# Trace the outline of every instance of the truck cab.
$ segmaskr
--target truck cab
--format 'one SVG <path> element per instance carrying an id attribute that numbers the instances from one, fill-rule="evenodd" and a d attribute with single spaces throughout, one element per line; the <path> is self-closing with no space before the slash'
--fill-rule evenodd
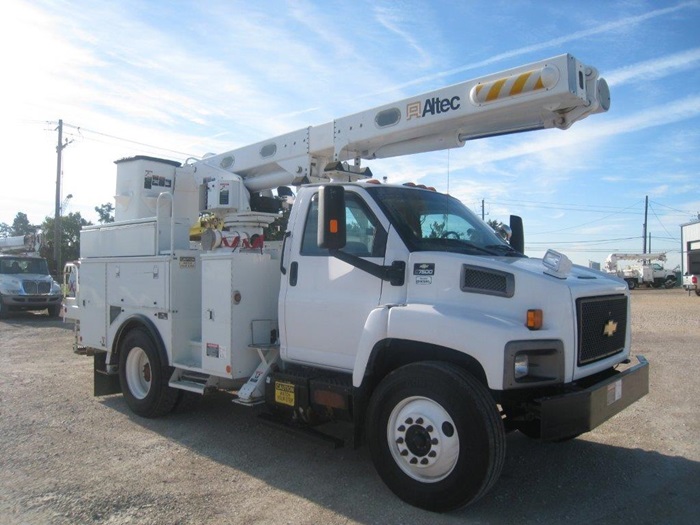
<path id="1" fill-rule="evenodd" d="M 544 385 L 565 382 L 608 368 L 629 347 L 628 288 L 614 277 L 578 266 L 556 276 L 538 260 L 529 259 L 515 249 L 458 200 L 447 195 L 416 187 L 360 183 L 344 186 L 347 241 L 340 254 L 318 247 L 318 187 L 304 187 L 299 193 L 290 222 L 290 234 L 285 246 L 284 266 L 287 271 L 281 280 L 280 313 L 281 358 L 292 362 L 318 364 L 341 371 L 363 373 L 368 362 L 374 362 L 381 351 L 397 352 L 397 344 L 416 342 L 469 355 L 480 364 L 480 372 L 494 390 L 537 384 L 536 375 L 528 374 L 515 378 L 514 363 L 506 363 L 503 349 L 517 343 L 538 350 L 536 340 L 563 345 L 557 356 L 556 373 L 540 380 Z M 576 317 L 576 304 L 601 295 L 608 295 L 610 304 L 619 304 L 616 319 L 620 330 L 608 341 L 601 338 L 581 361 L 570 349 L 575 348 L 575 338 L 566 325 Z M 355 257 L 386 271 L 399 262 L 405 269 L 395 282 L 379 278 L 355 265 Z M 542 310 L 541 326 L 527 328 L 527 316 L 530 309 Z M 297 330 L 312 318 L 314 330 Z M 363 376 L 352 378 L 358 386 Z"/>
<path id="2" fill-rule="evenodd" d="M 49 272 L 46 260 L 38 256 L 20 255 L 0 255 L 0 318 L 5 317 L 9 311 L 32 311 L 47 310 L 50 317 L 58 317 L 61 310 L 62 295 L 60 286 L 54 281 Z"/>

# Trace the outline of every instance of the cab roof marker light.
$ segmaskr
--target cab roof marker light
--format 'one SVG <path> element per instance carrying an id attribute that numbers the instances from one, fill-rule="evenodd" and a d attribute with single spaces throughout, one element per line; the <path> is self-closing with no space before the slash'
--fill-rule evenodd
<path id="1" fill-rule="evenodd" d="M 469 97 L 472 104 L 477 106 L 542 90 L 543 89 L 548 90 L 554 87 L 558 83 L 560 76 L 559 70 L 555 67 L 551 65 L 547 65 L 538 70 L 534 70 L 475 85 L 470 91 Z"/>

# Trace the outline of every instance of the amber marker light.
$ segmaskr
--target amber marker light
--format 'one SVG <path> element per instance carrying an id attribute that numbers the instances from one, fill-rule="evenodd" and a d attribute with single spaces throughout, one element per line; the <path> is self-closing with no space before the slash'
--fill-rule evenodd
<path id="1" fill-rule="evenodd" d="M 538 330 L 542 328 L 543 320 L 543 314 L 542 310 L 538 309 L 531 309 L 527 311 L 527 320 L 526 325 L 528 329 L 533 330 Z"/>
<path id="2" fill-rule="evenodd" d="M 338 233 L 338 221 L 334 219 L 330 221 L 329 226 L 329 231 L 332 233 Z"/>

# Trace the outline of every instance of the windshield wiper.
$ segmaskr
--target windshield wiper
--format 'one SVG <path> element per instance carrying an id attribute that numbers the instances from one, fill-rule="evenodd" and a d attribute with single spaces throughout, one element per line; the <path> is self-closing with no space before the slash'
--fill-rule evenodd
<path id="1" fill-rule="evenodd" d="M 423 239 L 423 246 L 427 249 L 432 249 L 432 245 L 438 245 L 442 248 L 452 252 L 457 252 L 472 251 L 489 255 L 497 255 L 496 253 L 484 247 L 466 240 L 460 239 L 434 238 L 430 238 L 426 239 Z"/>
<path id="2" fill-rule="evenodd" d="M 503 255 L 509 257 L 525 257 L 525 255 L 512 248 L 511 246 L 503 244 L 497 244 L 493 245 L 488 245 L 485 247 L 499 253 L 499 255 Z"/>

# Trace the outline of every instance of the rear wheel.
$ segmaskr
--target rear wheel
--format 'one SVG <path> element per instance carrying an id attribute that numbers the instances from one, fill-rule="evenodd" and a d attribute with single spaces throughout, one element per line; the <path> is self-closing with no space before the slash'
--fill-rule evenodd
<path id="1" fill-rule="evenodd" d="M 472 376 L 457 366 L 439 362 L 424 362 L 407 365 L 393 372 L 384 379 L 371 398 L 367 416 L 368 443 L 375 467 L 385 483 L 398 497 L 415 506 L 429 510 L 443 512 L 455 509 L 476 501 L 490 489 L 499 477 L 505 458 L 505 431 L 495 403 L 487 389 Z"/>
<path id="2" fill-rule="evenodd" d="M 172 370 L 166 363 L 162 363 L 160 356 L 154 343 L 149 334 L 141 328 L 130 330 L 120 345 L 120 357 L 119 378 L 122 391 L 129 408 L 138 415 L 151 418 L 165 415 L 171 411 L 178 399 L 178 390 L 169 387 L 168 383 Z"/>

